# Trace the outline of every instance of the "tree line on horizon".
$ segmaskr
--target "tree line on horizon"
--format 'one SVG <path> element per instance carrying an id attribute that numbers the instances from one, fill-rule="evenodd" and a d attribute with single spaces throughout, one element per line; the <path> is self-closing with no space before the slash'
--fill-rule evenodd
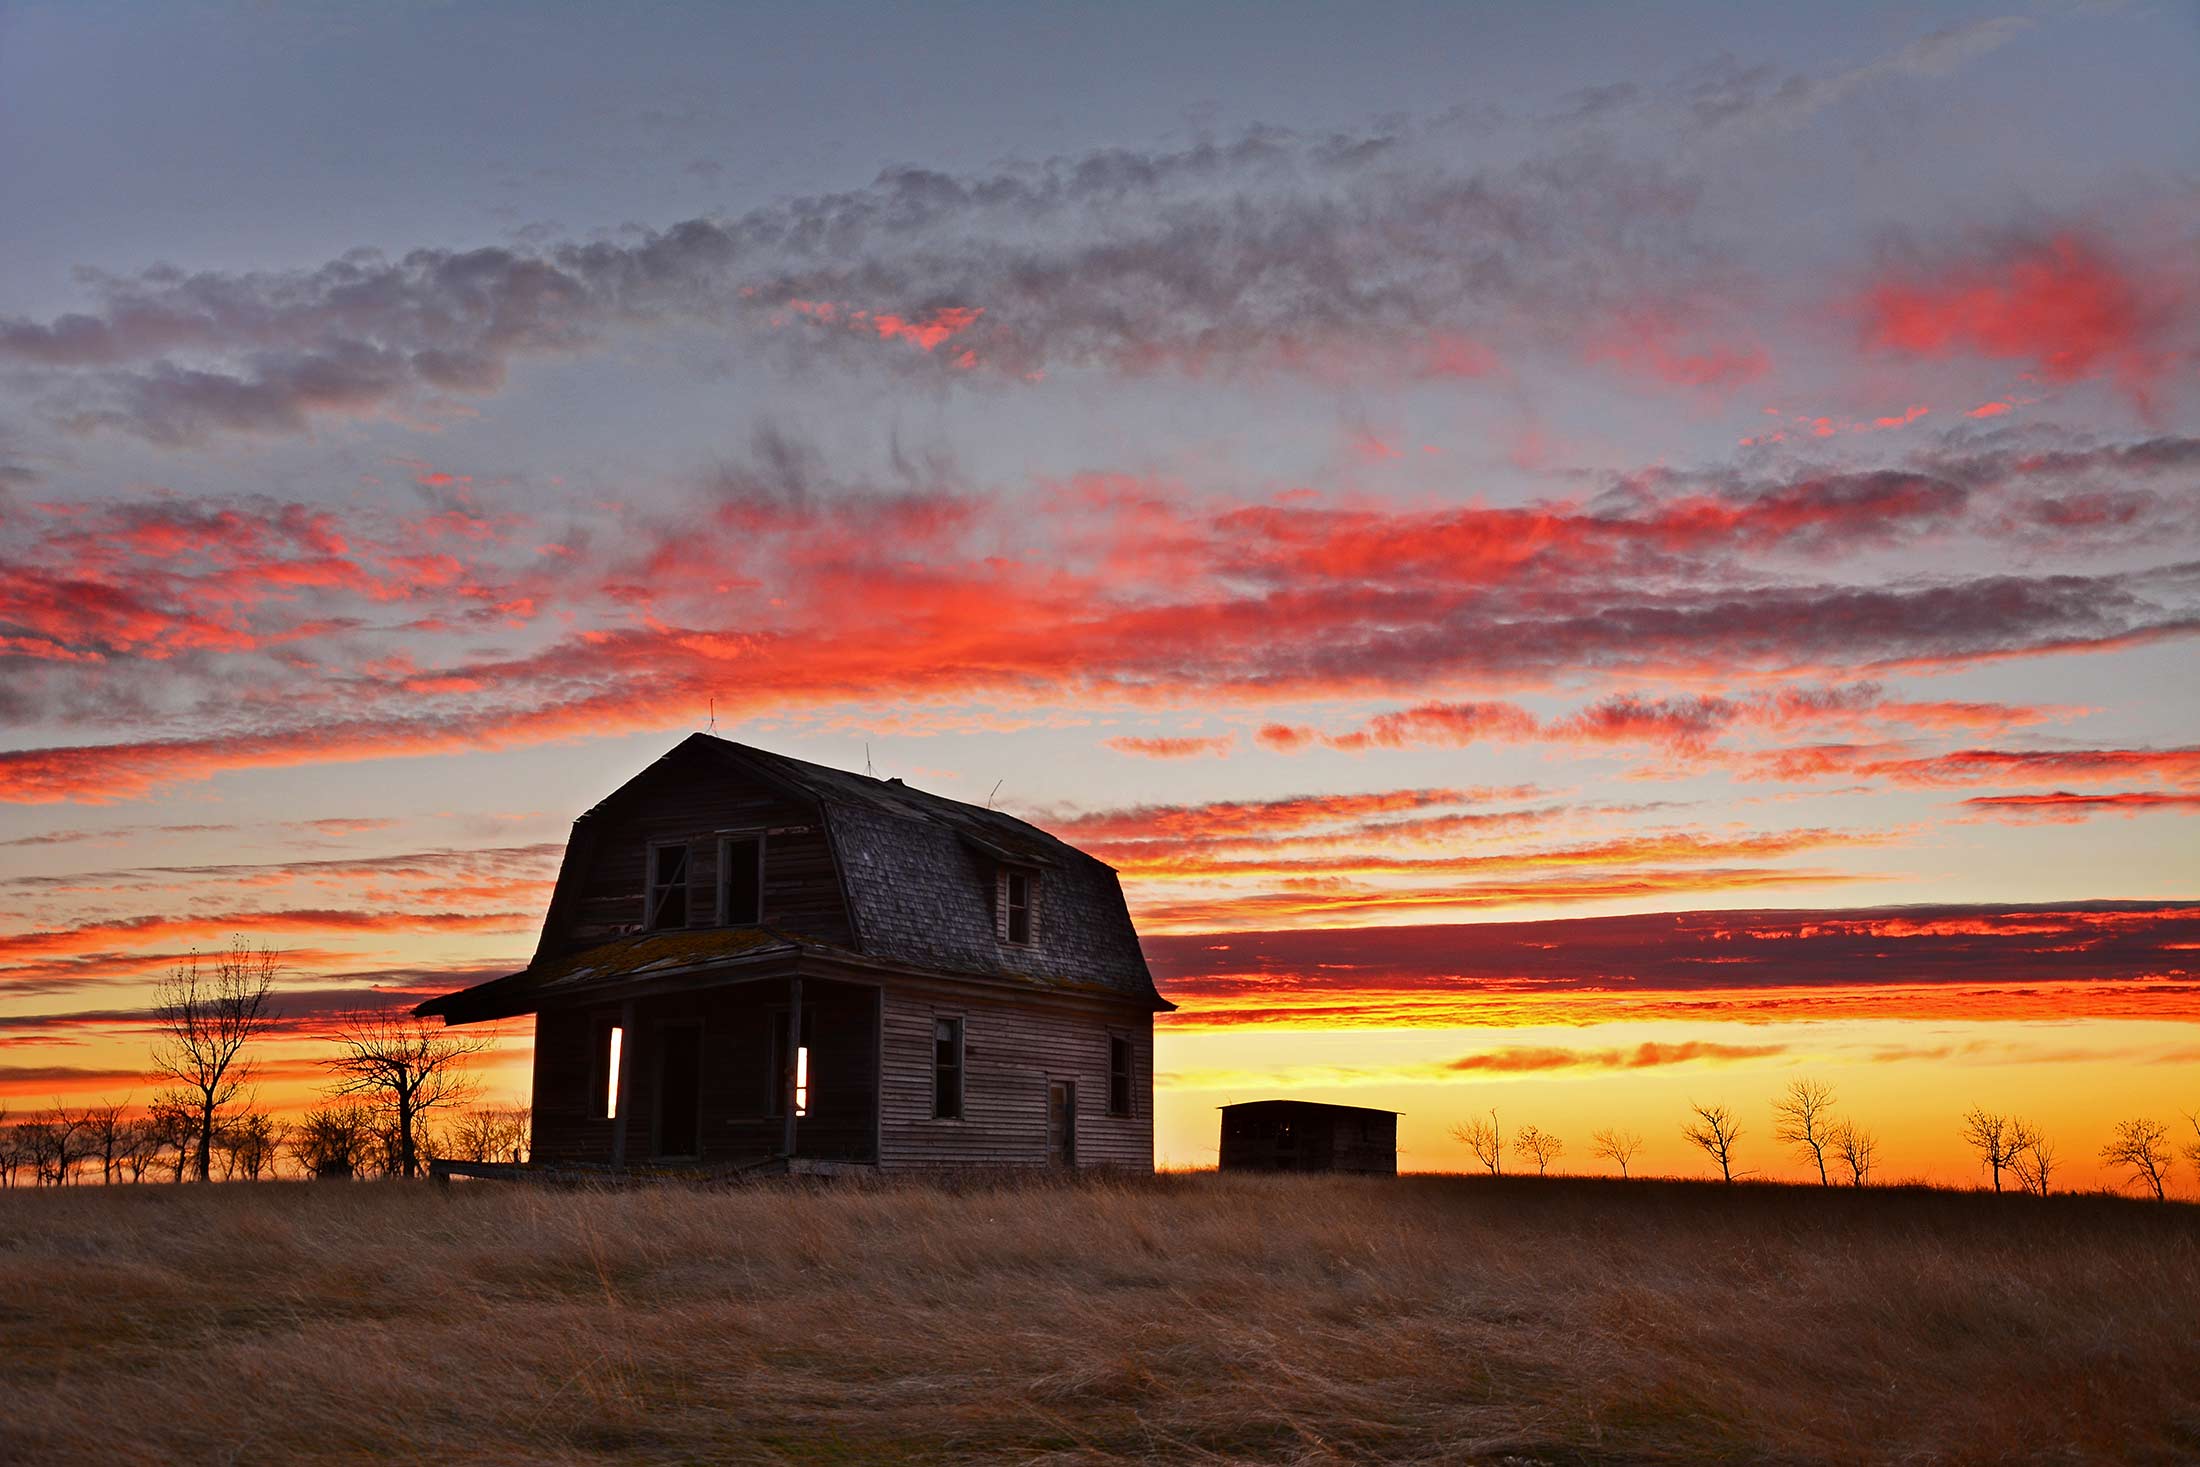
<path id="1" fill-rule="evenodd" d="M 1773 1137 L 1807 1168 L 1814 1168 L 1820 1185 L 1872 1186 L 1879 1171 L 1879 1142 L 1874 1132 L 1835 1112 L 1833 1087 L 1810 1077 L 1796 1077 L 1773 1105 Z M 1979 1158 L 1981 1170 L 1998 1194 L 2012 1181 L 2024 1192 L 2045 1197 L 2062 1165 L 2058 1149 L 2042 1128 L 2020 1117 L 1973 1106 L 1960 1120 L 1960 1138 Z M 2144 1116 L 2120 1121 L 2098 1153 L 2099 1159 L 2156 1200 L 2166 1200 L 2169 1176 L 2179 1154 L 2200 1174 L 2200 1110 L 2184 1116 L 2194 1135 L 2179 1151 L 2170 1126 Z M 1732 1183 L 1755 1174 L 1737 1168 L 1737 1147 L 1745 1131 L 1728 1105 L 1693 1102 L 1680 1134 L 1715 1166 L 1722 1181 Z M 1452 1134 L 1490 1175 L 1501 1175 L 1508 1143 L 1494 1110 L 1453 1127 Z M 1543 1177 L 1565 1152 L 1565 1141 L 1555 1133 L 1529 1123 L 1513 1130 L 1508 1146 L 1514 1158 Z M 1645 1143 L 1639 1131 L 1617 1127 L 1593 1131 L 1591 1155 L 1614 1165 L 1624 1180 Z"/>
<path id="2" fill-rule="evenodd" d="M 529 1145 L 528 1108 L 471 1106 L 477 1089 L 463 1062 L 490 1046 L 488 1037 L 459 1034 L 395 1008 L 367 1009 L 339 1017 L 327 1037 L 335 1049 L 321 1064 L 329 1075 L 324 1102 L 289 1123 L 255 1106 L 255 1058 L 249 1050 L 274 1022 L 274 954 L 239 941 L 207 963 L 195 951 L 160 983 L 153 1009 L 157 1036 L 151 1055 L 159 1090 L 140 1114 L 110 1099 L 72 1110 L 60 1103 L 12 1123 L 0 1105 L 0 1186 L 11 1186 L 26 1168 L 36 1184 L 64 1185 L 96 1160 L 102 1182 L 138 1182 L 165 1174 L 171 1181 L 260 1180 L 282 1176 L 286 1161 L 294 1174 L 317 1178 L 418 1177 L 437 1156 L 478 1161 L 525 1161 Z"/>
<path id="3" fill-rule="evenodd" d="M 207 966 L 195 951 L 161 982 L 156 996 L 153 1068 L 164 1085 L 142 1114 L 131 1114 L 127 1100 L 70 1109 L 60 1103 L 11 1124 L 0 1105 L 0 1186 L 11 1186 L 26 1167 L 36 1183 L 62 1185 L 95 1159 L 103 1182 L 140 1182 L 165 1170 L 171 1180 L 259 1180 L 279 1177 L 286 1158 L 298 1174 L 312 1178 L 420 1177 L 434 1158 L 522 1162 L 531 1143 L 528 1107 L 469 1107 L 477 1089 L 463 1062 L 492 1043 L 384 1006 L 343 1015 L 331 1031 L 324 1102 L 290 1123 L 254 1106 L 255 1058 L 247 1051 L 273 1024 L 274 956 L 239 939 Z M 1835 1112 L 1832 1086 L 1799 1076 L 1773 1104 L 1773 1138 L 1816 1172 L 1821 1185 L 1871 1186 L 1878 1170 L 1880 1148 L 1874 1132 Z M 1973 1106 L 1962 1118 L 1960 1134 L 1998 1193 L 2010 1178 L 2025 1192 L 2046 1196 L 2061 1165 L 2057 1148 L 2041 1128 L 2022 1118 Z M 2179 1155 L 2200 1174 L 2200 1110 L 2184 1114 L 2194 1136 L 2179 1149 L 2170 1126 L 2145 1116 L 2119 1121 L 2097 1156 L 2155 1199 L 2166 1200 L 2169 1176 Z M 1754 1175 L 1735 1168 L 1743 1129 L 1728 1105 L 1693 1102 L 1680 1132 L 1731 1183 Z M 1501 1174 L 1508 1143 L 1495 1109 L 1451 1129 L 1489 1174 Z M 1512 1155 L 1544 1177 L 1566 1151 L 1557 1133 L 1528 1123 L 1509 1137 Z M 1634 1130 L 1615 1126 L 1592 1133 L 1592 1154 L 1628 1177 L 1645 1140 Z"/>

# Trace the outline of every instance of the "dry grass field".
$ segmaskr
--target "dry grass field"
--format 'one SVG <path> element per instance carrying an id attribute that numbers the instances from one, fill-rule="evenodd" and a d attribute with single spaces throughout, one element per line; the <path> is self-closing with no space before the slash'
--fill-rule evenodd
<path id="1" fill-rule="evenodd" d="M 764 1187 L 728 1192 L 553 1193 L 500 1187 L 302 1184 L 0 1193 L 0 1462 L 279 1462 L 307 1461 L 746 1462 L 1114 1461 L 1383 1462 L 2138 1462 L 2200 1459 L 2200 1208 L 2129 1201 L 1578 1180 L 1237 1178 L 1199 1175 L 1075 1183 Z"/>

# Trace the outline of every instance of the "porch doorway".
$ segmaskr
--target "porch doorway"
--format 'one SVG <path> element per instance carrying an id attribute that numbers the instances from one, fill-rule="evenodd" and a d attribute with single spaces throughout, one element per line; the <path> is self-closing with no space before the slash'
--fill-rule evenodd
<path id="1" fill-rule="evenodd" d="M 1075 1165 L 1076 1113 L 1076 1089 L 1074 1081 L 1054 1080 L 1049 1082 L 1048 1126 L 1048 1164 L 1055 1167 L 1071 1167 Z"/>
<path id="2" fill-rule="evenodd" d="M 694 1159 L 700 1157 L 701 1054 L 703 1029 L 699 1023 L 663 1026 L 657 1033 L 660 1048 L 655 1125 L 655 1156 L 667 1159 Z"/>

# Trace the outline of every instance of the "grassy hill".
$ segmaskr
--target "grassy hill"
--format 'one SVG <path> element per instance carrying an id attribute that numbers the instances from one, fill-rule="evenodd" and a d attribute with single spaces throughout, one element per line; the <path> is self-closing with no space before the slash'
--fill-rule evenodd
<path id="1" fill-rule="evenodd" d="M 14 1462 L 569 1461 L 1453 1461 L 2134 1462 L 2200 1459 L 2200 1208 L 2113 1199 L 1592 1180 L 1180 1177 L 1128 1180 L 554 1193 L 486 1185 L 288 1184 L 82 1188 L 0 1193 L 0 1461 Z"/>

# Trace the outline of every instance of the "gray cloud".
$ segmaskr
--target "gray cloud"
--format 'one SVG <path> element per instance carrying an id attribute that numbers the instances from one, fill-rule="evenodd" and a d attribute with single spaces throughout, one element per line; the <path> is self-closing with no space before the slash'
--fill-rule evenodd
<path id="1" fill-rule="evenodd" d="M 494 393 L 518 361 L 583 350 L 614 330 L 675 321 L 746 333 L 803 362 L 860 363 L 943 375 L 960 367 L 1014 375 L 1082 365 L 1113 371 L 1384 373 L 1401 376 L 1476 373 L 1526 340 L 1569 342 L 1644 300 L 1707 302 L 1716 253 L 1692 234 L 1696 184 L 1641 160 L 1579 147 L 1496 168 L 1462 170 L 1424 131 L 1305 137 L 1266 130 L 1168 153 L 1113 149 L 965 177 L 910 166 L 885 171 L 869 187 L 593 242 L 383 255 L 358 250 L 310 271 L 88 274 L 97 308 L 48 320 L 0 319 L 0 360 L 23 369 L 51 417 L 75 431 L 115 430 L 169 446 L 224 433 L 297 434 L 322 415 L 368 413 L 424 393 Z M 946 311 L 979 312 L 943 352 L 916 334 Z M 1718 297 L 1737 292 L 1730 265 Z"/>

